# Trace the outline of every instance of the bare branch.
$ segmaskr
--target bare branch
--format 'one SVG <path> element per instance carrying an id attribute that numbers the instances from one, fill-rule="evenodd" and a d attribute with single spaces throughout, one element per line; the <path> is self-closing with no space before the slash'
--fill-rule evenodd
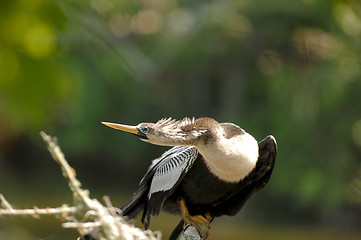
<path id="1" fill-rule="evenodd" d="M 180 240 L 202 240 L 202 239 L 198 231 L 195 227 L 191 225 L 187 225 L 183 233 L 180 238 Z"/>
<path id="2" fill-rule="evenodd" d="M 14 209 L 12 207 L 2 194 L 0 194 L 0 199 L 5 208 L 5 209 L 12 210 Z"/>
<path id="3" fill-rule="evenodd" d="M 0 208 L 0 216 L 15 215 L 30 216 L 37 217 L 40 215 L 53 215 L 58 216 L 67 221 L 61 225 L 65 228 L 76 228 L 80 234 L 89 234 L 94 238 L 100 240 L 156 240 L 161 240 L 161 235 L 159 232 L 145 231 L 128 224 L 118 213 L 117 209 L 112 206 L 110 199 L 106 196 L 105 200 L 107 207 L 103 206 L 98 200 L 89 198 L 89 191 L 81 188 L 81 184 L 76 178 L 75 170 L 69 165 L 55 139 L 41 131 L 41 136 L 46 143 L 49 151 L 54 159 L 60 165 L 64 177 L 68 179 L 69 188 L 73 193 L 73 201 L 75 206 L 70 207 L 66 205 L 55 208 L 39 208 L 35 207 L 31 209 L 14 209 L 4 196 L 0 194 L 0 200 L 4 209 Z"/>
<path id="4" fill-rule="evenodd" d="M 40 134 L 47 145 L 48 149 L 51 154 L 53 158 L 60 166 L 62 170 L 63 176 L 68 179 L 69 183 L 69 186 L 73 193 L 78 195 L 78 198 L 82 200 L 85 204 L 87 204 L 89 192 L 81 189 L 81 184 L 76 178 L 76 173 L 74 169 L 70 167 L 70 166 L 66 160 L 60 148 L 56 143 L 56 138 L 52 139 L 53 138 L 45 133 L 46 132 L 41 131 Z"/>
<path id="5" fill-rule="evenodd" d="M 43 208 L 23 209 L 0 209 L 0 216 L 13 215 L 13 216 L 20 215 L 24 216 L 28 215 L 32 216 L 41 215 L 53 215 L 64 216 L 68 215 L 73 214 L 77 211 L 77 207 L 69 207 L 63 206 L 65 207 L 49 208 Z"/>

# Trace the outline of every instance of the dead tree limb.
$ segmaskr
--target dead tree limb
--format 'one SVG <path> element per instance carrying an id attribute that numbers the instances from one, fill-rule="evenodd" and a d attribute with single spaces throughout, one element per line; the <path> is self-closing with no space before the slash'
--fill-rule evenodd
<path id="1" fill-rule="evenodd" d="M 202 240 L 202 238 L 199 233 L 197 229 L 194 226 L 190 225 L 186 225 L 183 234 L 181 235 L 180 240 Z"/>
<path id="2" fill-rule="evenodd" d="M 104 206 L 96 199 L 89 198 L 89 191 L 81 188 L 81 184 L 76 178 L 75 170 L 69 165 L 55 139 L 43 132 L 40 133 L 47 146 L 49 151 L 54 159 L 61 167 L 63 175 L 68 181 L 69 187 L 73 194 L 73 206 L 64 205 L 60 207 L 52 208 L 41 208 L 35 207 L 31 209 L 14 209 L 1 193 L 0 198 L 2 208 L 0 208 L 0 216 L 16 215 L 38 217 L 41 215 L 54 215 L 59 217 L 64 223 L 61 225 L 65 228 L 76 228 L 81 235 L 90 234 L 93 238 L 101 240 L 158 240 L 162 238 L 160 232 L 145 231 L 127 223 L 117 212 L 116 208 L 110 206 L 110 199 L 106 201 L 108 206 Z"/>
<path id="3" fill-rule="evenodd" d="M 76 177 L 76 172 L 68 163 L 65 158 L 63 153 L 57 143 L 56 138 L 53 138 L 44 132 L 40 133 L 49 150 L 54 160 L 61 166 L 63 176 L 68 180 L 69 187 L 73 194 L 73 206 L 64 205 L 59 207 L 48 208 L 41 208 L 35 207 L 28 209 L 14 209 L 2 194 L 0 194 L 0 216 L 31 216 L 38 219 L 41 215 L 53 215 L 59 218 L 63 221 L 62 228 L 76 228 L 81 235 L 85 235 L 90 234 L 94 239 L 105 240 L 160 240 L 161 236 L 160 232 L 153 232 L 149 230 L 145 231 L 127 223 L 120 215 L 117 208 L 113 207 L 108 197 L 103 197 L 107 206 L 103 206 L 97 199 L 91 199 L 89 196 L 89 191 L 81 188 L 81 183 Z M 197 230 L 192 226 L 186 226 L 180 240 L 200 240 L 201 238 Z"/>
<path id="4" fill-rule="evenodd" d="M 36 207 L 34 207 L 31 209 L 14 209 L 8 202 L 2 194 L 0 194 L 0 200 L 2 204 L 4 207 L 4 209 L 0 209 L 0 216 L 11 215 L 21 215 L 25 216 L 26 215 L 30 215 L 35 217 L 41 215 L 49 215 L 64 216 L 68 215 L 73 214 L 77 211 L 77 207 L 70 207 L 66 205 L 60 206 L 62 207 L 52 208 L 45 208 L 41 209 Z"/>

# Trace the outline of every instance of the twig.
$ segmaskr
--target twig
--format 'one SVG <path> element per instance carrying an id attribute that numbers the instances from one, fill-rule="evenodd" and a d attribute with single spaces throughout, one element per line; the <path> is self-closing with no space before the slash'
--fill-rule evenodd
<path id="1" fill-rule="evenodd" d="M 80 198 L 86 205 L 88 203 L 89 197 L 88 199 L 89 192 L 81 189 L 81 184 L 76 178 L 76 173 L 74 169 L 70 167 L 70 166 L 66 160 L 60 148 L 56 143 L 56 138 L 52 139 L 51 136 L 47 135 L 45 132 L 41 131 L 40 134 L 47 145 L 48 149 L 51 154 L 53 158 L 60 166 L 62 170 L 63 176 L 68 179 L 69 182 L 69 186 L 73 193 L 78 195 L 79 200 Z"/>
<path id="2" fill-rule="evenodd" d="M 149 231 L 144 231 L 129 225 L 120 217 L 112 214 L 113 211 L 102 205 L 98 200 L 89 198 L 89 191 L 81 189 L 81 183 L 75 178 L 75 170 L 69 166 L 59 146 L 54 142 L 56 141 L 42 131 L 40 134 L 48 146 L 48 150 L 52 155 L 55 161 L 61 166 L 64 177 L 68 179 L 70 188 L 73 192 L 74 202 L 81 202 L 85 207 L 91 214 L 95 220 L 84 223 L 80 221 L 75 221 L 67 226 L 68 227 L 77 225 L 74 223 L 78 222 L 78 230 L 82 233 L 91 233 L 96 237 L 100 239 L 160 239 L 161 234 L 154 234 Z M 83 215 L 86 216 L 87 212 Z"/>
<path id="3" fill-rule="evenodd" d="M 67 222 L 62 224 L 62 226 L 65 228 L 90 228 L 101 227 L 101 223 L 99 222 L 88 222 L 82 223 L 84 222 Z"/>
<path id="4" fill-rule="evenodd" d="M 13 208 L 12 207 L 2 194 L 0 194 L 0 199 L 5 208 L 9 210 L 13 210 Z"/>
<path id="5" fill-rule="evenodd" d="M 95 239 L 104 240 L 111 240 L 115 239 L 134 240 L 138 239 L 147 240 L 161 240 L 161 235 L 159 232 L 145 231 L 128 224 L 119 215 L 119 209 L 114 207 L 111 202 L 109 197 L 105 196 L 104 199 L 106 207 L 101 204 L 98 200 L 89 198 L 89 191 L 81 188 L 81 184 L 76 178 L 76 172 L 67 162 L 62 151 L 56 142 L 56 138 L 53 138 L 44 132 L 40 133 L 47 146 L 54 160 L 61 166 L 63 176 L 68 180 L 69 189 L 73 192 L 73 199 L 75 206 L 70 206 L 64 205 L 60 207 L 50 208 L 42 208 L 34 207 L 31 209 L 14 209 L 2 194 L 0 194 L 0 202 L 4 209 L 0 208 L 0 216 L 5 216 L 9 215 L 18 216 L 30 216 L 37 217 L 40 215 L 52 215 L 59 216 L 68 221 L 61 225 L 65 228 L 76 228 L 80 234 L 91 234 Z M 202 240 L 195 227 L 191 226 L 187 226 L 180 238 L 182 240 Z M 79 221 L 79 216 L 84 216 Z"/>
<path id="6" fill-rule="evenodd" d="M 46 143 L 49 151 L 54 159 L 60 165 L 64 177 L 68 179 L 69 188 L 73 193 L 73 201 L 75 206 L 69 207 L 65 205 L 57 208 L 39 208 L 35 207 L 32 209 L 14 209 L 4 196 L 0 194 L 0 199 L 4 209 L 0 209 L 0 216 L 13 215 L 33 216 L 46 215 L 57 215 L 68 221 L 61 225 L 65 228 L 76 228 L 80 234 L 90 234 L 93 238 L 101 240 L 134 240 L 138 239 L 145 240 L 160 240 L 162 235 L 158 232 L 145 231 L 128 224 L 122 217 L 118 215 L 116 210 L 111 204 L 110 199 L 106 198 L 106 203 L 107 207 L 103 206 L 98 200 L 89 198 L 89 191 L 81 188 L 81 184 L 76 178 L 75 170 L 68 164 L 60 148 L 56 143 L 56 139 L 51 137 L 42 131 L 41 136 Z"/>
<path id="7" fill-rule="evenodd" d="M 77 207 L 69 207 L 63 206 L 65 207 L 49 208 L 43 208 L 23 209 L 0 209 L 0 215 L 4 216 L 7 215 L 20 215 L 24 216 L 29 215 L 33 216 L 40 215 L 56 215 L 63 216 L 71 214 L 73 214 L 77 211 Z"/>

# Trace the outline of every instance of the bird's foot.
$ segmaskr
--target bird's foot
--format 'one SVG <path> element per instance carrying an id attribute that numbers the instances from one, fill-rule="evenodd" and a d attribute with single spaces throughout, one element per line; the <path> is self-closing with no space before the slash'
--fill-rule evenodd
<path id="1" fill-rule="evenodd" d="M 202 239 L 206 239 L 208 236 L 210 228 L 210 223 L 205 217 L 201 215 L 197 215 L 193 216 L 189 215 L 190 216 L 186 216 L 183 218 L 185 227 L 189 225 L 191 225 L 195 227 L 198 231 Z"/>
<path id="2" fill-rule="evenodd" d="M 208 213 L 203 216 L 204 215 L 198 215 L 192 216 L 190 215 L 183 199 L 182 201 L 181 199 L 180 204 L 181 212 L 184 223 L 184 227 L 185 229 L 187 225 L 191 225 L 195 227 L 198 231 L 201 236 L 202 239 L 207 239 L 210 228 L 211 215 Z"/>

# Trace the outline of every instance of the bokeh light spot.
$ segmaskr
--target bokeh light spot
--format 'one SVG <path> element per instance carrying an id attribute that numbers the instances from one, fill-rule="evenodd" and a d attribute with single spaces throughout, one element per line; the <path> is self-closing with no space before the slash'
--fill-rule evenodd
<path id="1" fill-rule="evenodd" d="M 272 50 L 264 50 L 258 57 L 258 66 L 262 73 L 263 73 L 270 76 L 274 75 L 280 71 L 283 65 L 283 62 L 281 56 L 276 52 Z"/>
<path id="2" fill-rule="evenodd" d="M 142 10 L 134 17 L 133 18 L 131 22 L 131 26 L 133 31 L 140 34 L 153 34 L 158 32 L 162 27 L 163 23 L 163 19 L 162 15 L 158 12 L 154 10 L 150 9 L 146 9 L 148 10 Z"/>
<path id="3" fill-rule="evenodd" d="M 293 38 L 297 51 L 299 54 L 308 58 L 322 58 L 327 59 L 334 58 L 338 56 L 343 46 L 336 38 L 320 29 L 316 28 L 297 28 L 293 34 Z"/>
<path id="4" fill-rule="evenodd" d="M 189 11 L 183 10 L 178 9 L 171 13 L 167 22 L 167 26 L 170 32 L 176 35 L 182 35 L 187 33 L 190 32 L 195 23 L 195 19 L 194 17 Z"/>
<path id="5" fill-rule="evenodd" d="M 130 26 L 131 16 L 127 14 L 128 15 L 122 15 L 118 13 L 114 13 L 116 14 L 112 14 L 108 22 L 111 29 L 114 34 L 119 37 L 124 37 L 130 34 Z"/>
<path id="6" fill-rule="evenodd" d="M 344 4 L 338 4 L 334 9 L 334 15 L 336 19 L 339 23 L 344 32 L 352 36 L 356 36 L 360 34 L 361 34 L 361 21 L 360 17 L 356 14 L 352 8 Z"/>
<path id="7" fill-rule="evenodd" d="M 35 58 L 40 58 L 45 57 L 51 54 L 55 47 L 56 38 L 52 29 L 48 24 L 38 22 L 30 26 L 30 28 L 26 31 L 24 40 L 23 41 L 24 46 L 29 55 L 30 55 Z"/>
<path id="8" fill-rule="evenodd" d="M 226 25 L 231 35 L 236 38 L 242 38 L 246 35 L 253 31 L 253 28 L 251 23 L 249 19 L 243 15 L 235 14 L 236 15 L 231 15 L 227 20 Z"/>

